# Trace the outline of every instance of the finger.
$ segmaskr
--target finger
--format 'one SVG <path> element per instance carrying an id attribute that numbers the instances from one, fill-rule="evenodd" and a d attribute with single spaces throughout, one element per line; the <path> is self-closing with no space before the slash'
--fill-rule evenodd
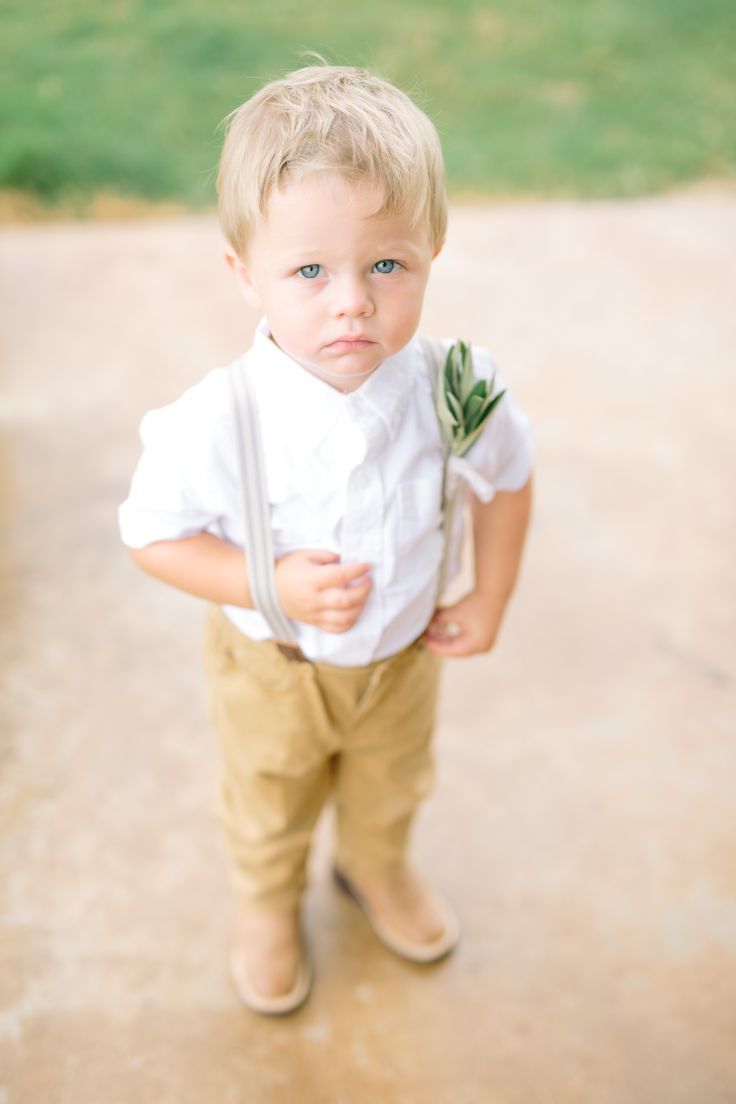
<path id="1" fill-rule="evenodd" d="M 363 608 L 361 605 L 348 610 L 325 609 L 320 616 L 320 621 L 334 631 L 344 631 L 352 627 L 361 616 Z"/>
<path id="2" fill-rule="evenodd" d="M 322 565 L 339 563 L 340 557 L 338 553 L 323 549 L 307 549 L 304 554 L 309 561 L 313 563 Z"/>
<path id="3" fill-rule="evenodd" d="M 355 612 L 343 613 L 335 611 L 327 611 L 321 617 L 319 623 L 319 627 L 324 631 L 332 633 L 342 633 L 348 631 L 355 623 L 358 617 L 360 611 Z"/>
<path id="4" fill-rule="evenodd" d="M 436 608 L 429 623 L 430 626 L 436 626 L 443 623 L 450 622 L 456 622 L 462 619 L 462 610 L 458 611 L 458 605 L 453 606 L 441 607 Z"/>
<path id="5" fill-rule="evenodd" d="M 459 638 L 452 640 L 434 637 L 425 634 L 425 642 L 428 649 L 438 655 L 448 657 L 459 657 L 473 654 L 477 649 L 474 648 L 472 642 L 467 638 Z"/>
<path id="6" fill-rule="evenodd" d="M 321 568 L 318 589 L 325 590 L 329 588 L 344 587 L 356 583 L 369 573 L 372 565 L 366 563 L 350 564 L 341 564 L 327 565 Z"/>
<path id="7" fill-rule="evenodd" d="M 429 625 L 426 631 L 427 637 L 435 640 L 449 642 L 455 641 L 465 635 L 465 631 L 461 623 L 453 618 L 441 614 L 435 616 Z"/>
<path id="8" fill-rule="evenodd" d="M 320 607 L 326 611 L 344 611 L 361 609 L 366 603 L 372 584 L 368 581 L 344 588 L 334 588 L 321 592 L 320 599 Z"/>

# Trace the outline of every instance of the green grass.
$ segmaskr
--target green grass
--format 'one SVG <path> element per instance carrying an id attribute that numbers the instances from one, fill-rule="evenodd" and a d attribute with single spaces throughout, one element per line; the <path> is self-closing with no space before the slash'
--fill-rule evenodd
<path id="1" fill-rule="evenodd" d="M 733 178 L 736 167 L 736 8 L 731 0 L 410 0 L 368 3 L 230 0 L 37 0 L 31 4 L 0 2 L 0 189 L 19 190 L 48 202 L 84 202 L 100 191 L 152 200 L 174 199 L 196 207 L 213 202 L 220 120 L 267 79 L 302 64 L 302 51 L 317 50 L 330 61 L 370 66 L 411 92 L 436 122 L 443 139 L 451 188 L 455 194 L 629 195 L 657 191 L 702 178 Z"/>

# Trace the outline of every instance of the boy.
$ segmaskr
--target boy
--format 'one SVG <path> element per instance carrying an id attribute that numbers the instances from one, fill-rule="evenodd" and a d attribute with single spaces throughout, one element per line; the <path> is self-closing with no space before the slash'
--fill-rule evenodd
<path id="1" fill-rule="evenodd" d="M 328 795 L 336 811 L 336 880 L 361 905 L 376 934 L 391 950 L 414 961 L 429 963 L 449 953 L 457 939 L 457 921 L 407 863 L 411 819 L 432 784 L 431 737 L 440 657 L 482 653 L 492 646 L 517 574 L 530 505 L 531 449 L 526 420 L 507 393 L 463 463 L 471 487 L 477 579 L 473 592 L 449 609 L 435 610 L 443 543 L 441 507 L 444 459 L 428 353 L 416 334 L 431 263 L 444 244 L 446 209 L 443 162 L 437 132 L 424 114 L 399 90 L 364 70 L 314 65 L 269 84 L 231 115 L 218 177 L 220 217 L 229 245 L 226 257 L 247 301 L 264 313 L 251 350 L 236 364 L 254 389 L 264 453 L 276 594 L 299 647 L 278 641 L 254 605 L 245 558 L 237 438 L 226 370 L 217 368 L 170 406 L 146 414 L 141 427 L 144 450 L 120 516 L 122 536 L 136 564 L 154 576 L 214 603 L 205 647 L 211 709 L 222 747 L 223 771 L 219 811 L 231 852 L 240 915 L 230 969 L 244 1003 L 266 1014 L 289 1012 L 308 996 L 312 971 L 301 933 L 299 910 L 311 833 Z M 490 379 L 491 358 L 475 349 L 475 370 Z"/>

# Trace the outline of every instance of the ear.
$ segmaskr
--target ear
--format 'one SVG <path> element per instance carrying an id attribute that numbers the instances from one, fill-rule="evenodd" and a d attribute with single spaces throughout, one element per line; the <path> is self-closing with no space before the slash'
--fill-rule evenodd
<path id="1" fill-rule="evenodd" d="M 260 296 L 256 288 L 251 271 L 245 263 L 231 250 L 226 250 L 224 256 L 227 263 L 234 275 L 242 294 L 250 306 L 261 309 L 262 305 Z"/>
<path id="2" fill-rule="evenodd" d="M 444 238 L 437 247 L 433 254 L 433 261 L 438 256 L 444 247 L 445 243 Z"/>

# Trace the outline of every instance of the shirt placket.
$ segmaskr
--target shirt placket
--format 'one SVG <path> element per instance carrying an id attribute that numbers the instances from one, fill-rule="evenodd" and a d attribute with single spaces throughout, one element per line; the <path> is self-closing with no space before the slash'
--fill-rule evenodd
<path id="1" fill-rule="evenodd" d="M 374 649 L 382 634 L 382 596 L 386 570 L 383 558 L 385 503 L 383 480 L 379 461 L 380 453 L 385 437 L 385 428 L 366 403 L 356 402 L 351 412 L 350 417 L 365 440 L 365 455 L 348 476 L 343 524 L 343 545 L 346 562 L 365 562 L 371 564 L 374 585 L 359 622 L 361 639 L 369 649 Z"/>

